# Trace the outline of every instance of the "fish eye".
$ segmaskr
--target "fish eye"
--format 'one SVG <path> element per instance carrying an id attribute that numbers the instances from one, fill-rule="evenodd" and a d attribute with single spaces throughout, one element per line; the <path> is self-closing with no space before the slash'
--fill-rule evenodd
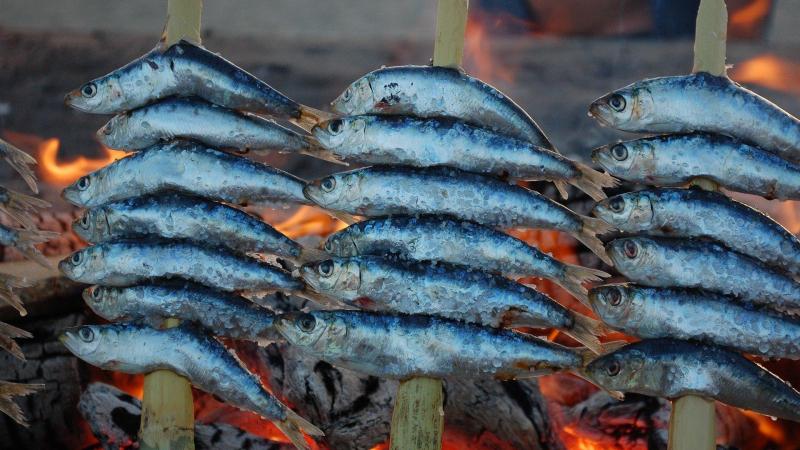
<path id="1" fill-rule="evenodd" d="M 348 101 L 351 98 L 352 94 L 352 89 L 348 87 L 343 94 L 342 98 L 344 101 Z"/>
<path id="2" fill-rule="evenodd" d="M 321 188 L 326 192 L 330 192 L 334 189 L 336 185 L 336 180 L 332 177 L 328 177 L 324 179 L 323 179 L 321 183 Z"/>
<path id="3" fill-rule="evenodd" d="M 89 228 L 89 219 L 88 214 L 86 214 L 82 216 L 79 222 L 80 226 L 84 228 Z"/>
<path id="4" fill-rule="evenodd" d="M 609 208 L 613 211 L 618 213 L 623 211 L 625 203 L 625 201 L 620 197 L 615 197 L 609 200 Z"/>
<path id="5" fill-rule="evenodd" d="M 320 275 L 327 277 L 331 276 L 333 272 L 333 263 L 331 260 L 327 260 L 322 262 L 318 265 L 317 269 Z"/>
<path id="6" fill-rule="evenodd" d="M 112 127 L 110 122 L 109 121 L 102 129 L 102 131 L 104 135 L 111 135 L 113 131 Z"/>
<path id="7" fill-rule="evenodd" d="M 83 85 L 80 91 L 83 96 L 87 98 L 91 98 L 95 96 L 97 92 L 97 88 L 95 84 L 93 83 L 88 83 L 84 85 Z"/>
<path id="8" fill-rule="evenodd" d="M 102 295 L 101 293 L 101 289 L 98 287 L 93 287 L 90 292 L 91 298 L 97 301 L 101 300 Z"/>
<path id="9" fill-rule="evenodd" d="M 90 184 L 90 180 L 88 176 L 83 176 L 78 180 L 77 184 L 77 188 L 80 190 L 84 190 L 88 188 Z"/>
<path id="10" fill-rule="evenodd" d="M 329 122 L 328 127 L 329 131 L 333 134 L 338 134 L 342 131 L 343 125 L 343 121 L 340 119 L 334 119 Z"/>
<path id="11" fill-rule="evenodd" d="M 623 111 L 626 106 L 626 100 L 622 95 L 618 94 L 613 94 L 609 99 L 608 104 L 615 110 L 619 112 Z"/>
<path id="12" fill-rule="evenodd" d="M 94 338 L 94 334 L 93 330 L 89 327 L 81 327 L 78 332 L 78 334 L 79 338 L 85 342 L 92 342 Z"/>
<path id="13" fill-rule="evenodd" d="M 324 245 L 324 250 L 327 252 L 332 252 L 333 249 L 333 245 L 331 240 L 329 239 L 328 241 L 327 239 Z"/>
<path id="14" fill-rule="evenodd" d="M 78 265 L 82 262 L 83 256 L 83 252 L 76 252 L 71 256 L 70 261 L 71 261 L 73 265 Z"/>
<path id="15" fill-rule="evenodd" d="M 611 153 L 613 158 L 619 161 L 624 161 L 628 156 L 628 152 L 626 146 L 622 144 L 616 144 L 611 149 Z"/>
<path id="16" fill-rule="evenodd" d="M 314 316 L 309 314 L 302 314 L 297 319 L 296 323 L 299 329 L 304 332 L 310 332 L 314 330 L 316 324 L 316 320 Z"/>
<path id="17" fill-rule="evenodd" d="M 613 361 L 607 366 L 606 371 L 609 376 L 615 376 L 620 373 L 621 368 L 621 364 L 617 361 Z"/>
<path id="18" fill-rule="evenodd" d="M 619 290 L 618 289 L 614 289 L 609 292 L 608 293 L 609 304 L 613 306 L 619 306 L 622 302 L 622 296 Z"/>
<path id="19" fill-rule="evenodd" d="M 623 247 L 624 255 L 631 259 L 636 258 L 638 251 L 638 245 L 632 241 L 628 240 L 624 242 Z"/>

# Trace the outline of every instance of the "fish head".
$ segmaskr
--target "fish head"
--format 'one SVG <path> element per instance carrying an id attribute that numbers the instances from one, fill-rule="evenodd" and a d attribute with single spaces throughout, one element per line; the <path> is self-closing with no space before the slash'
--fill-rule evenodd
<path id="1" fill-rule="evenodd" d="M 66 95 L 64 100 L 66 105 L 83 112 L 103 114 L 111 114 L 121 110 L 126 109 L 125 105 L 126 101 L 121 84 L 117 76 L 110 74 L 105 76 L 95 79 L 70 92 Z"/>
<path id="2" fill-rule="evenodd" d="M 347 231 L 351 228 L 347 228 L 329 236 L 326 240 L 323 247 L 325 252 L 329 254 L 341 257 L 345 257 L 358 256 L 359 252 L 354 238 L 351 232 Z"/>
<path id="3" fill-rule="evenodd" d="M 628 321 L 633 309 L 635 298 L 635 292 L 629 284 L 611 284 L 595 287 L 590 289 L 588 295 L 590 304 L 597 315 L 602 319 L 604 323 L 616 328 L 623 327 Z"/>
<path id="4" fill-rule="evenodd" d="M 76 356 L 92 365 L 105 369 L 113 369 L 117 367 L 115 363 L 113 353 L 119 342 L 119 337 L 116 328 L 112 326 L 90 325 L 84 325 L 67 329 L 59 336 L 59 340 L 66 346 L 68 350 Z"/>
<path id="5" fill-rule="evenodd" d="M 348 212 L 351 201 L 359 197 L 360 191 L 360 175 L 358 171 L 348 171 L 334 174 L 312 182 L 306 185 L 303 190 L 306 198 L 324 208 Z"/>
<path id="6" fill-rule="evenodd" d="M 125 303 L 121 296 L 121 288 L 103 286 L 95 285 L 87 288 L 83 290 L 82 295 L 84 301 L 94 313 L 107 320 L 112 321 L 118 321 L 127 319 L 126 313 L 124 309 Z"/>
<path id="7" fill-rule="evenodd" d="M 654 103 L 652 95 L 646 83 L 640 82 L 625 87 L 602 96 L 589 105 L 589 115 L 601 122 L 601 124 L 625 131 L 641 131 L 643 125 L 652 121 L 651 117 L 654 109 Z"/>
<path id="8" fill-rule="evenodd" d="M 133 147 L 130 132 L 131 128 L 128 123 L 131 116 L 129 112 L 125 112 L 117 115 L 112 118 L 97 131 L 96 135 L 99 141 L 104 145 L 112 149 L 121 149 Z"/>
<path id="9" fill-rule="evenodd" d="M 644 140 L 637 140 L 617 143 L 596 148 L 592 153 L 592 159 L 605 170 L 613 175 L 626 179 L 635 179 L 643 174 L 648 174 L 653 172 L 651 167 L 653 163 L 655 154 L 653 144 Z"/>
<path id="10" fill-rule="evenodd" d="M 87 278 L 87 275 L 93 275 L 100 272 L 103 267 L 103 251 L 101 246 L 90 246 L 77 251 L 68 257 L 59 262 L 59 269 L 65 276 L 74 281 L 81 282 Z"/>
<path id="11" fill-rule="evenodd" d="M 332 109 L 337 113 L 347 115 L 360 114 L 369 112 L 375 103 L 374 97 L 370 81 L 370 73 L 351 83 L 336 99 L 331 102 Z"/>
<path id="12" fill-rule="evenodd" d="M 73 231 L 82 239 L 87 242 L 103 242 L 107 240 L 111 237 L 110 228 L 106 209 L 101 207 L 86 210 L 81 217 L 77 218 L 72 224 Z"/>
<path id="13" fill-rule="evenodd" d="M 64 188 L 62 192 L 62 197 L 66 200 L 75 205 L 81 207 L 87 207 L 94 206 L 94 198 L 102 192 L 105 181 L 105 169 L 101 170 L 84 175 L 70 185 Z"/>
<path id="14" fill-rule="evenodd" d="M 634 348 L 629 344 L 616 351 L 600 356 L 589 363 L 583 370 L 584 375 L 603 389 L 614 392 L 636 391 L 641 387 L 649 384 L 647 378 L 652 376 L 651 372 L 645 369 L 645 356 L 641 351 Z"/>
<path id="15" fill-rule="evenodd" d="M 361 281 L 360 267 L 357 261 L 346 258 L 334 258 L 316 262 L 310 263 L 303 265 L 300 271 L 302 277 L 307 284 L 318 293 L 325 295 L 329 295 L 335 298 L 353 298 L 357 296 Z"/>
<path id="16" fill-rule="evenodd" d="M 346 325 L 335 315 L 330 312 L 320 311 L 313 311 L 309 313 L 297 312 L 288 313 L 278 316 L 274 326 L 287 340 L 290 344 L 316 350 L 319 353 L 335 351 L 336 347 L 341 349 L 344 345 L 342 341 L 346 335 L 347 330 Z"/>
<path id="17" fill-rule="evenodd" d="M 314 127 L 311 132 L 322 146 L 329 150 L 340 150 L 334 152 L 340 156 L 343 152 L 358 150 L 363 147 L 367 123 L 367 119 L 361 116 L 348 116 L 332 119 L 321 122 Z"/>
<path id="18" fill-rule="evenodd" d="M 639 236 L 634 236 L 615 239 L 606 245 L 606 249 L 607 253 L 612 260 L 616 268 L 623 274 L 632 273 L 640 273 L 650 267 L 658 267 L 658 253 L 656 243 L 650 238 Z"/>
<path id="19" fill-rule="evenodd" d="M 621 230 L 628 231 L 641 231 L 649 229 L 654 217 L 653 205 L 649 196 L 638 192 L 631 192 L 610 197 L 597 203 L 593 209 L 593 215 Z"/>

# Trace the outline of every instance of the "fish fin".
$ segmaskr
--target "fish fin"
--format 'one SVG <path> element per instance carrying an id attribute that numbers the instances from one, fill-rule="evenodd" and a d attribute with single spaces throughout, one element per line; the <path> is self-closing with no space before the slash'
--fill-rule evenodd
<path id="1" fill-rule="evenodd" d="M 27 153 L 5 141 L 0 138 L 0 153 L 4 154 L 4 158 L 9 165 L 22 177 L 28 186 L 34 193 L 38 194 L 38 190 L 36 174 L 30 166 L 38 164 L 36 159 Z"/>
<path id="2" fill-rule="evenodd" d="M 598 336 L 602 335 L 605 329 L 604 325 L 599 321 L 580 314 L 574 314 L 574 324 L 571 330 L 565 330 L 565 333 L 582 344 L 594 354 L 599 354 L 603 353 L 604 347 L 600 341 Z"/>
<path id="3" fill-rule="evenodd" d="M 303 433 L 313 436 L 324 436 L 324 432 L 296 413 L 287 408 L 287 419 L 273 422 L 286 436 L 296 448 L 303 450 L 312 450 L 306 439 Z"/>
<path id="4" fill-rule="evenodd" d="M 30 333 L 6 323 L 0 321 L 0 348 L 3 348 L 14 356 L 21 360 L 25 360 L 25 357 L 19 346 L 14 340 L 16 338 L 29 338 L 33 336 Z"/>
<path id="5" fill-rule="evenodd" d="M 616 341 L 607 342 L 603 344 L 603 354 L 612 353 L 624 347 L 630 343 L 621 339 Z"/>
<path id="6" fill-rule="evenodd" d="M 300 255 L 297 259 L 300 264 L 305 264 L 311 262 L 323 261 L 324 260 L 330 258 L 329 254 L 323 250 L 318 249 L 311 247 L 302 247 L 300 251 Z"/>
<path id="7" fill-rule="evenodd" d="M 600 201 L 608 197 L 602 189 L 618 186 L 619 182 L 616 178 L 609 174 L 604 172 L 598 171 L 584 164 L 575 162 L 576 166 L 580 172 L 580 176 L 577 179 L 571 180 L 571 184 L 587 194 L 596 201 Z"/>
<path id="8" fill-rule="evenodd" d="M 583 225 L 582 229 L 575 237 L 599 257 L 602 261 L 613 267 L 613 263 L 607 254 L 603 242 L 595 235 L 606 233 L 614 228 L 601 219 L 583 216 L 581 217 Z"/>
<path id="9" fill-rule="evenodd" d="M 33 283 L 25 279 L 4 274 L 0 274 L 0 300 L 1 300 L 15 308 L 19 312 L 21 316 L 26 316 L 27 312 L 20 298 L 13 290 L 13 289 L 33 286 Z"/>
<path id="10" fill-rule="evenodd" d="M 559 284 L 568 291 L 583 304 L 590 306 L 588 299 L 588 289 L 582 284 L 589 282 L 601 281 L 602 279 L 610 277 L 610 274 L 603 271 L 576 265 L 565 264 L 565 268 L 564 279 L 559 281 Z"/>
<path id="11" fill-rule="evenodd" d="M 5 381 L 0 381 L 0 411 L 11 417 L 14 421 L 23 426 L 28 427 L 28 423 L 19 406 L 13 401 L 13 397 L 18 396 L 26 396 L 31 394 L 44 388 L 45 384 L 28 384 L 16 383 Z"/>
<path id="12" fill-rule="evenodd" d="M 17 241 L 15 248 L 32 261 L 34 261 L 46 268 L 54 268 L 53 265 L 34 245 L 44 243 L 61 235 L 57 232 L 38 230 L 17 230 Z"/>
<path id="13" fill-rule="evenodd" d="M 30 213 L 36 213 L 38 209 L 50 208 L 51 204 L 41 199 L 9 190 L 6 191 L 9 201 L 0 208 L 12 218 L 18 222 L 25 228 L 30 229 L 34 229 L 35 225 Z"/>
<path id="14" fill-rule="evenodd" d="M 340 220 L 348 225 L 351 225 L 359 221 L 352 215 L 344 212 L 336 211 L 328 211 L 328 213 L 337 219 Z"/>
<path id="15" fill-rule="evenodd" d="M 308 135 L 302 137 L 308 145 L 308 148 L 300 151 L 300 153 L 306 155 L 329 162 L 336 165 L 349 166 L 349 163 L 344 160 L 333 152 L 320 144 L 316 137 Z"/>
<path id="16" fill-rule="evenodd" d="M 569 198 L 568 188 L 568 184 L 566 181 L 562 180 L 554 180 L 553 182 L 555 186 L 561 197 L 565 200 Z"/>
<path id="17" fill-rule="evenodd" d="M 293 293 L 297 296 L 311 301 L 318 305 L 322 306 L 325 309 L 355 309 L 351 306 L 349 306 L 342 302 L 319 293 L 315 292 L 308 288 L 301 291 Z"/>
<path id="18" fill-rule="evenodd" d="M 306 131 L 310 132 L 318 123 L 335 118 L 335 114 L 313 108 L 301 104 L 300 109 L 300 117 L 290 119 L 290 122 Z"/>

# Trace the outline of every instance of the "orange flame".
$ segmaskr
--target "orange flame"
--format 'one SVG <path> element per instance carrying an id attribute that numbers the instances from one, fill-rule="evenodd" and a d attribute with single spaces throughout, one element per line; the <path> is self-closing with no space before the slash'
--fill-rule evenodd
<path id="1" fill-rule="evenodd" d="M 60 147 L 60 140 L 57 138 L 50 138 L 43 141 L 38 148 L 37 155 L 43 180 L 55 184 L 62 185 L 70 183 L 86 174 L 99 169 L 118 159 L 123 157 L 127 154 L 122 151 L 112 150 L 103 146 L 103 156 L 98 159 L 91 159 L 83 156 L 79 156 L 71 161 L 65 162 L 59 161 L 58 154 Z"/>
<path id="2" fill-rule="evenodd" d="M 766 53 L 753 58 L 739 64 L 735 65 L 731 72 L 731 78 L 743 83 L 750 83 L 762 86 L 783 92 L 800 95 L 800 63 L 792 62 L 772 54 Z"/>
<path id="3" fill-rule="evenodd" d="M 742 38 L 751 38 L 755 37 L 759 34 L 772 5 L 772 0 L 754 0 L 742 8 L 732 11 L 729 23 L 730 34 Z"/>
<path id="4" fill-rule="evenodd" d="M 290 217 L 274 226 L 275 228 L 282 233 L 293 239 L 306 236 L 317 236 L 324 237 L 332 233 L 344 228 L 348 225 L 337 219 L 331 217 L 326 213 L 316 208 L 303 205 Z"/>
<path id="5" fill-rule="evenodd" d="M 490 83 L 499 81 L 509 84 L 514 81 L 516 70 L 506 62 L 498 63 L 492 53 L 491 46 L 490 31 L 499 27 L 507 21 L 515 19 L 496 14 L 490 15 L 477 11 L 469 15 L 465 33 L 464 46 L 464 66 L 470 75 Z"/>

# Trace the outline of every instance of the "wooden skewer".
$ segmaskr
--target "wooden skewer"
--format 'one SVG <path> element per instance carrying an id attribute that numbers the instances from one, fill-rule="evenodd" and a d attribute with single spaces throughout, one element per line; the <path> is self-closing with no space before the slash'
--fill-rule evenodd
<path id="1" fill-rule="evenodd" d="M 668 450 L 712 450 L 716 448 L 716 426 L 715 401 L 697 396 L 684 396 L 673 401 L 670 421 Z M 694 50 L 694 58 L 693 73 L 704 72 L 717 76 L 726 76 L 727 7 L 724 0 L 701 0 L 697 17 Z M 718 186 L 715 182 L 705 179 L 696 179 L 690 184 L 708 190 L 718 190 Z"/>
<path id="2" fill-rule="evenodd" d="M 143 389 L 142 410 L 140 428 L 140 449 L 145 450 L 194 450 L 194 407 L 191 385 L 187 379 L 172 372 L 164 370 L 159 370 L 145 376 Z M 167 9 L 167 22 L 163 37 L 165 48 L 183 39 L 199 44 L 201 40 L 200 32 L 202 8 L 202 0 L 168 0 Z M 167 319 L 165 327 L 179 326 L 180 321 L 176 319 Z"/>
<path id="3" fill-rule="evenodd" d="M 444 420 L 443 403 L 443 387 L 442 380 L 422 377 L 401 381 L 398 389 L 393 412 L 391 426 L 390 450 L 441 450 Z M 437 18 L 433 65 L 456 68 L 461 67 L 469 0 L 438 0 Z"/>

